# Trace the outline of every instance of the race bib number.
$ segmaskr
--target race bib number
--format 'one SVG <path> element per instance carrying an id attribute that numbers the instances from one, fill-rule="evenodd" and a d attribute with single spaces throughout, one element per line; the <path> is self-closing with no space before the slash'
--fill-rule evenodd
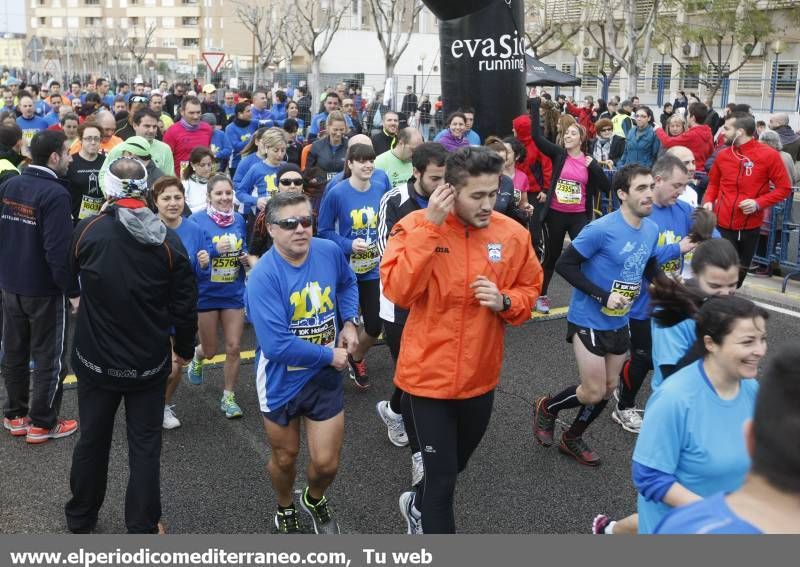
<path id="1" fill-rule="evenodd" d="M 555 190 L 558 202 L 565 205 L 579 205 L 581 202 L 582 192 L 580 184 L 578 182 L 569 180 L 559 179 L 557 182 Z"/>
<path id="2" fill-rule="evenodd" d="M 211 263 L 211 274 L 210 281 L 214 283 L 233 283 L 238 277 L 239 271 L 241 266 L 238 252 L 231 252 L 218 257 L 212 258 Z"/>
<path id="3" fill-rule="evenodd" d="M 629 300 L 629 303 L 624 307 L 620 309 L 610 309 L 604 306 L 601 310 L 602 313 L 608 316 L 616 317 L 625 316 L 630 310 L 635 299 L 639 295 L 641 288 L 641 282 L 633 283 L 616 280 L 615 279 L 612 285 L 611 292 L 615 292 L 623 296 Z"/>
<path id="4" fill-rule="evenodd" d="M 679 279 L 681 271 L 682 266 L 681 260 L 678 258 L 667 262 L 661 266 L 661 268 L 665 275 L 673 279 Z"/>
<path id="5" fill-rule="evenodd" d="M 378 248 L 377 241 L 373 241 L 368 246 L 367 250 L 363 252 L 353 253 L 350 258 L 350 263 L 351 267 L 356 274 L 364 274 L 369 272 L 379 265 L 380 259 Z"/>
<path id="6" fill-rule="evenodd" d="M 335 347 L 336 335 L 335 316 L 332 315 L 322 320 L 318 320 L 321 318 L 307 319 L 291 324 L 290 331 L 299 338 L 314 344 L 326 347 L 332 349 Z M 305 370 L 305 367 L 293 366 L 288 366 L 286 370 L 291 371 Z"/>
<path id="7" fill-rule="evenodd" d="M 102 197 L 93 197 L 86 195 L 82 196 L 78 217 L 80 220 L 98 215 L 99 214 L 104 201 Z"/>

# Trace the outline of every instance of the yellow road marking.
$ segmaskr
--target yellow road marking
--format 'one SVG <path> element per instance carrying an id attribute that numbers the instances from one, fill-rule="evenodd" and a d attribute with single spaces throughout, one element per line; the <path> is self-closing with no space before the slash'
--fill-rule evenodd
<path id="1" fill-rule="evenodd" d="M 554 318 L 566 314 L 569 309 L 566 307 L 558 307 L 550 310 L 548 314 L 542 314 L 532 310 L 531 319 L 533 320 Z M 224 363 L 225 359 L 225 354 L 219 354 L 210 359 L 205 359 L 204 364 L 217 364 Z M 240 358 L 243 360 L 249 360 L 255 358 L 255 350 L 249 350 L 240 352 Z M 69 385 L 77 384 L 77 377 L 73 374 L 69 374 L 65 379 L 64 384 Z"/>
<path id="2" fill-rule="evenodd" d="M 800 300 L 800 294 L 788 292 L 784 293 L 781 292 L 780 289 L 774 289 L 771 287 L 758 284 L 752 284 L 748 283 L 745 287 L 745 292 L 747 288 L 752 288 L 761 291 L 767 292 L 776 295 L 780 297 L 784 297 L 797 300 Z"/>

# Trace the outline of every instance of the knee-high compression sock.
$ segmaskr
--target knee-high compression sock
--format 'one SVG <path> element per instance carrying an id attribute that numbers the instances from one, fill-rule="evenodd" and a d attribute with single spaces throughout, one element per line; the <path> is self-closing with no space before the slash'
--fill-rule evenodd
<path id="1" fill-rule="evenodd" d="M 390 409 L 396 414 L 400 415 L 402 412 L 401 399 L 403 392 L 399 388 L 395 387 L 391 398 L 389 402 Z"/>
<path id="2" fill-rule="evenodd" d="M 580 409 L 576 417 L 568 431 L 565 434 L 572 438 L 580 437 L 591 423 L 600 415 L 609 401 L 604 399 L 597 403 L 592 405 L 583 405 Z"/>
<path id="3" fill-rule="evenodd" d="M 580 406 L 581 404 L 576 394 L 577 386 L 570 386 L 558 394 L 545 400 L 545 408 L 549 414 L 556 416 L 560 410 L 567 409 Z"/>

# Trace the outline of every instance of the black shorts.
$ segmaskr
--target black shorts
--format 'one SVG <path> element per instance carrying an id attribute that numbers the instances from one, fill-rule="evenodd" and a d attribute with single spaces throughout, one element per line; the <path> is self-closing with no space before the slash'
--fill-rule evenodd
<path id="1" fill-rule="evenodd" d="M 584 327 L 568 322 L 567 342 L 572 343 L 573 337 L 576 333 L 589 352 L 597 356 L 603 357 L 608 354 L 619 355 L 626 354 L 630 347 L 630 332 L 628 324 L 616 330 L 595 330 L 590 328 Z"/>

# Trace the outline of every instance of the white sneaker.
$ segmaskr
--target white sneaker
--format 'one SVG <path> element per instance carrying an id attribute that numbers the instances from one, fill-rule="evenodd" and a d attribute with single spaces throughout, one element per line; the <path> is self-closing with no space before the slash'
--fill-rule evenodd
<path id="1" fill-rule="evenodd" d="M 638 434 L 641 428 L 642 420 L 639 410 L 631 408 L 620 410 L 615 406 L 611 414 L 612 419 L 620 425 L 627 431 Z"/>
<path id="2" fill-rule="evenodd" d="M 173 409 L 176 405 L 165 405 L 164 409 L 162 427 L 165 429 L 174 429 L 180 427 L 181 423 L 176 416 Z"/>
<path id="3" fill-rule="evenodd" d="M 548 297 L 545 295 L 539 297 L 536 302 L 535 309 L 538 312 L 542 314 L 548 314 L 550 311 L 550 302 Z"/>
<path id="4" fill-rule="evenodd" d="M 379 401 L 376 405 L 376 411 L 387 427 L 388 431 L 388 435 L 390 442 L 396 446 L 401 447 L 407 446 L 409 442 L 405 429 L 402 416 L 394 413 L 391 409 L 388 401 Z"/>
<path id="5" fill-rule="evenodd" d="M 401 494 L 399 498 L 399 506 L 401 513 L 407 524 L 407 533 L 413 535 L 423 535 L 421 518 L 414 514 L 415 511 L 413 507 L 414 503 L 415 493 L 414 491 L 409 491 Z"/>
<path id="6" fill-rule="evenodd" d="M 416 486 L 423 480 L 424 474 L 424 467 L 423 458 L 421 452 L 417 452 L 412 454 L 412 486 Z"/>

